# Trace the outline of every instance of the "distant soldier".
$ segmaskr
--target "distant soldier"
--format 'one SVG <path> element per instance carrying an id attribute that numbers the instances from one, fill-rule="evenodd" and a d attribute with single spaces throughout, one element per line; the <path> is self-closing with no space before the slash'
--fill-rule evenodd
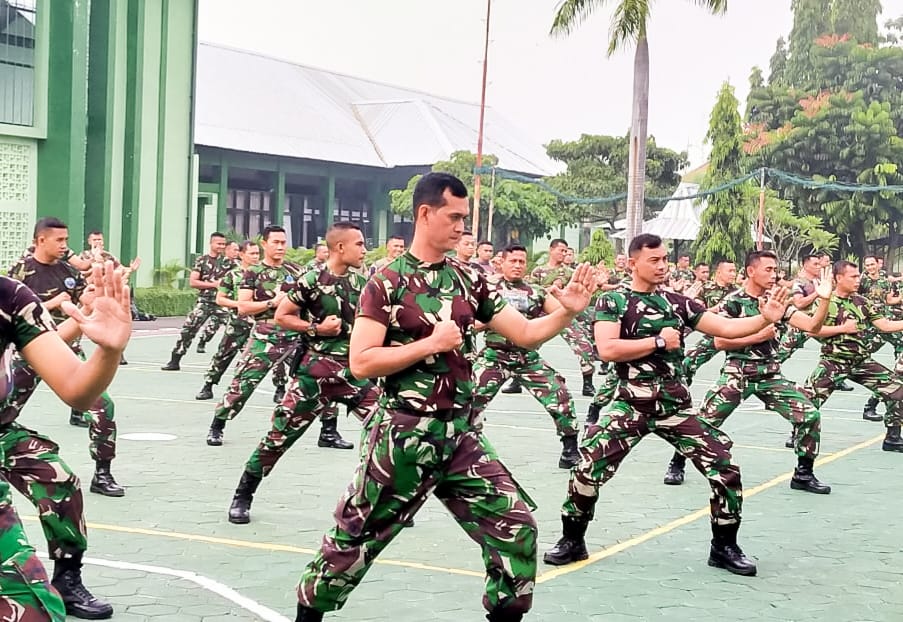
<path id="1" fill-rule="evenodd" d="M 728 261 L 720 261 L 717 265 L 714 280 L 706 281 L 702 288 L 700 296 L 705 307 L 710 311 L 714 311 L 717 305 L 729 294 L 737 290 L 735 283 L 737 270 L 735 263 Z M 708 335 L 703 335 L 693 347 L 687 350 L 683 365 L 685 379 L 688 386 L 692 385 L 697 370 L 704 364 L 714 358 L 718 351 L 714 345 L 714 338 Z"/>
<path id="2" fill-rule="evenodd" d="M 227 310 L 224 312 L 213 314 L 209 320 L 204 324 L 203 329 L 200 335 L 196 351 L 201 354 L 206 353 L 206 344 L 212 341 L 219 328 L 223 326 L 228 326 L 231 317 Z M 223 264 L 221 270 L 222 277 L 240 264 L 239 255 L 239 243 L 234 241 L 228 241 L 225 247 L 223 255 Z"/>
<path id="3" fill-rule="evenodd" d="M 195 306 L 183 324 L 179 338 L 171 354 L 171 359 L 162 369 L 168 371 L 180 371 L 180 359 L 185 355 L 194 338 L 205 322 L 215 315 L 227 315 L 227 312 L 216 304 L 215 299 L 220 280 L 231 266 L 223 256 L 226 245 L 226 237 L 221 233 L 215 232 L 210 236 L 208 253 L 197 258 L 189 276 L 189 285 L 199 291 Z"/>
<path id="4" fill-rule="evenodd" d="M 679 256 L 676 266 L 669 276 L 669 284 L 675 291 L 680 292 L 687 287 L 692 284 L 695 279 L 695 275 L 691 267 L 690 255 L 683 254 Z"/>
<path id="5" fill-rule="evenodd" d="M 305 266 L 305 270 L 320 269 L 324 268 L 329 255 L 328 245 L 324 242 L 316 243 L 314 256 Z"/>
<path id="6" fill-rule="evenodd" d="M 405 243 L 404 238 L 398 235 L 391 235 L 386 243 L 386 249 L 387 253 L 385 257 L 373 263 L 370 269 L 370 275 L 374 274 L 378 272 L 405 252 Z"/>
<path id="7" fill-rule="evenodd" d="M 866 297 L 872 304 L 877 312 L 887 318 L 894 318 L 893 310 L 901 304 L 901 298 L 893 283 L 889 280 L 887 273 L 883 271 L 877 257 L 873 255 L 864 256 L 863 265 L 866 273 L 861 275 L 858 293 Z M 870 347 L 872 352 L 876 352 L 887 343 L 893 345 L 895 358 L 903 357 L 903 334 L 893 332 L 887 333 L 867 327 L 871 342 Z M 871 421 L 881 421 L 882 417 L 876 410 L 881 397 L 873 394 L 867 402 L 863 411 L 863 419 Z"/>
<path id="8" fill-rule="evenodd" d="M 492 263 L 494 252 L 493 243 L 487 240 L 482 240 L 477 244 L 476 255 L 477 257 L 476 261 L 472 262 L 476 267 L 482 271 L 484 275 L 489 276 L 493 275 L 496 271 Z"/>

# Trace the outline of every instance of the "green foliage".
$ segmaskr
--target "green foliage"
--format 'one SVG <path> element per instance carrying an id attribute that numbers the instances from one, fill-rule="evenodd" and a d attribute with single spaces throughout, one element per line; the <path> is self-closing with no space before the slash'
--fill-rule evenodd
<path id="1" fill-rule="evenodd" d="M 786 75 L 788 55 L 784 38 L 780 37 L 777 42 L 775 51 L 770 60 L 768 84 L 776 86 L 784 86 L 786 83 Z M 754 85 L 753 88 L 759 88 Z"/>
<path id="2" fill-rule="evenodd" d="M 586 197 L 610 196 L 626 192 L 629 155 L 629 136 L 583 135 L 575 141 L 552 140 L 547 147 L 549 157 L 566 165 L 566 172 L 549 179 L 550 185 L 563 192 L 573 196 Z M 646 194 L 650 196 L 670 196 L 680 183 L 682 170 L 688 165 L 687 152 L 677 152 L 657 145 L 654 136 L 647 141 L 646 160 Z M 613 227 L 615 221 L 624 217 L 626 210 L 626 200 L 604 205 L 578 205 L 570 204 L 562 206 L 562 220 L 572 225 L 586 220 L 592 222 L 605 222 Z M 652 217 L 651 207 L 647 206 L 645 217 Z"/>
<path id="3" fill-rule="evenodd" d="M 289 261 L 303 266 L 313 259 L 315 256 L 315 249 L 299 248 L 294 248 L 290 247 L 286 249 L 285 257 L 285 261 Z"/>
<path id="4" fill-rule="evenodd" d="M 511 180 L 496 178 L 493 192 L 491 175 L 483 174 L 480 207 L 480 232 L 475 232 L 476 238 L 485 239 L 488 225 L 489 207 L 491 200 L 494 206 L 492 241 L 503 245 L 515 241 L 527 241 L 544 235 L 560 222 L 558 199 L 534 185 Z M 437 162 L 431 169 L 435 172 L 445 172 L 453 174 L 464 182 L 468 189 L 469 196 L 473 196 L 473 172 L 476 162 L 475 154 L 465 151 L 459 151 L 452 154 L 450 160 Z M 391 209 L 398 214 L 412 217 L 413 190 L 421 176 L 411 177 L 405 189 L 390 191 Z M 492 155 L 483 155 L 483 166 L 496 167 L 498 159 Z"/>
<path id="5" fill-rule="evenodd" d="M 802 252 L 834 251 L 838 246 L 840 240 L 836 235 L 824 229 L 822 220 L 816 216 L 796 216 L 790 202 L 778 198 L 776 192 L 767 192 L 766 199 L 764 233 L 769 240 L 771 248 L 778 256 L 780 262 L 789 268 L 800 260 Z M 750 199 L 759 192 L 754 189 L 748 189 L 748 195 Z"/>
<path id="6" fill-rule="evenodd" d="M 736 187 L 708 196 L 708 205 L 701 215 L 701 225 L 694 246 L 693 252 L 695 261 L 715 265 L 718 261 L 727 260 L 740 263 L 746 252 L 752 248 L 750 229 L 752 214 L 749 204 L 745 199 L 742 187 Z M 709 165 L 701 189 L 712 188 L 741 175 L 742 145 L 742 129 L 737 100 L 732 87 L 726 82 L 722 87 L 711 115 L 707 140 L 712 146 Z"/>
<path id="7" fill-rule="evenodd" d="M 187 272 L 188 268 L 182 264 L 177 260 L 172 260 L 167 263 L 155 268 L 153 272 L 153 282 L 155 287 L 170 289 L 174 289 L 176 281 L 182 277 L 183 273 Z"/>
<path id="8" fill-rule="evenodd" d="M 606 266 L 612 266 L 614 259 L 614 247 L 603 229 L 598 229 L 592 232 L 590 244 L 579 254 L 579 262 L 588 262 L 594 266 L 603 261 Z"/>
<path id="9" fill-rule="evenodd" d="M 193 289 L 180 290 L 169 287 L 155 287 L 151 288 L 139 288 L 132 290 L 136 305 L 144 312 L 161 317 L 183 316 L 188 314 L 195 304 L 197 297 L 197 291 Z"/>

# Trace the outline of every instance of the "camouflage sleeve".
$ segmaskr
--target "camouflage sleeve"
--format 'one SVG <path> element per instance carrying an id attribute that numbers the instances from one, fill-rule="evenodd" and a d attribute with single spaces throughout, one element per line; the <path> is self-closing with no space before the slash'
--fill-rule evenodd
<path id="1" fill-rule="evenodd" d="M 310 299 L 310 294 L 314 285 L 311 281 L 315 281 L 319 274 L 315 271 L 308 272 L 291 288 L 287 294 L 288 299 L 302 310 L 306 310 Z"/>
<path id="2" fill-rule="evenodd" d="M 7 275 L 11 278 L 24 283 L 25 271 L 25 255 L 16 261 L 9 269 Z"/>
<path id="3" fill-rule="evenodd" d="M 683 296 L 681 296 L 685 301 L 681 308 L 684 318 L 685 324 L 695 329 L 697 324 L 707 310 L 705 306 L 700 301 Z"/>
<path id="4" fill-rule="evenodd" d="M 50 314 L 43 306 L 37 295 L 25 286 L 3 278 L 2 289 L 2 306 L 10 324 L 7 329 L 8 334 L 3 336 L 15 345 L 20 350 L 41 334 L 55 330 L 55 326 Z"/>
<path id="5" fill-rule="evenodd" d="M 869 325 L 872 324 L 877 320 L 884 319 L 886 314 L 881 313 L 873 301 L 864 297 L 861 301 L 861 308 L 866 321 Z"/>
<path id="6" fill-rule="evenodd" d="M 258 284 L 257 280 L 258 272 L 252 269 L 250 269 L 243 272 L 239 285 L 239 289 L 246 289 L 253 290 L 257 289 Z"/>
<path id="7" fill-rule="evenodd" d="M 593 319 L 596 322 L 611 322 L 620 323 L 626 307 L 626 299 L 622 293 L 616 291 L 612 291 L 604 294 L 600 297 L 596 305 Z"/>
<path id="8" fill-rule="evenodd" d="M 389 324 L 391 308 L 390 291 L 390 284 L 382 273 L 378 273 L 369 279 L 360 296 L 357 311 L 357 317 L 366 317 L 374 320 L 386 326 Z"/>
<path id="9" fill-rule="evenodd" d="M 235 285 L 234 278 L 236 274 L 235 271 L 229 271 L 223 276 L 217 289 L 218 292 L 224 294 L 222 295 L 231 296 Z"/>
<path id="10" fill-rule="evenodd" d="M 191 271 L 197 272 L 203 277 L 204 269 L 204 261 L 205 255 L 199 255 L 195 260 Z"/>
<path id="11" fill-rule="evenodd" d="M 473 292 L 476 302 L 475 319 L 486 324 L 494 318 L 508 303 L 500 293 L 498 288 L 490 285 L 484 275 L 480 272 L 474 271 L 474 273 L 477 277 L 473 284 Z"/>

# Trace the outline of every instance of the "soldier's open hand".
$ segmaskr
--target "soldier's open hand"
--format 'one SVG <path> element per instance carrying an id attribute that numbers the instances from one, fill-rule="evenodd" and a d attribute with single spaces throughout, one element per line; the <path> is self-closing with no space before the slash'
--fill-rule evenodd
<path id="1" fill-rule="evenodd" d="M 786 287 L 775 286 L 769 293 L 767 301 L 759 299 L 759 311 L 768 321 L 773 323 L 780 321 L 783 317 L 789 302 L 788 291 Z"/>
<path id="2" fill-rule="evenodd" d="M 100 347 L 121 352 L 127 344 L 131 334 L 132 323 L 130 307 L 130 289 L 123 281 L 121 269 L 114 269 L 113 262 L 109 261 L 102 264 L 93 264 L 91 281 L 94 285 L 94 299 L 91 312 L 86 315 L 70 302 L 63 302 L 62 309 L 78 323 L 82 334 Z"/>
<path id="3" fill-rule="evenodd" d="M 833 289 L 833 272 L 832 267 L 828 266 L 821 269 L 820 278 L 816 280 L 815 288 L 816 292 L 820 298 L 826 300 L 830 299 Z"/>
<path id="4" fill-rule="evenodd" d="M 594 281 L 595 277 L 593 268 L 587 263 L 581 263 L 575 269 L 567 285 L 563 288 L 554 285 L 550 290 L 550 294 L 554 296 L 565 310 L 573 314 L 577 314 L 585 309 L 589 303 L 591 292 L 595 290 Z"/>

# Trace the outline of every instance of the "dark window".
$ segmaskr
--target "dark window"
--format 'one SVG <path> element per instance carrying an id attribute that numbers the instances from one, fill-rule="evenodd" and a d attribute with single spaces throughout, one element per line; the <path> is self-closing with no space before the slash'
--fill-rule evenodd
<path id="1" fill-rule="evenodd" d="M 271 194 L 267 192 L 254 190 L 242 190 L 234 189 L 229 191 L 227 206 L 227 226 L 242 237 L 253 238 L 260 234 L 267 225 L 271 224 L 271 214 L 270 210 Z"/>
<path id="2" fill-rule="evenodd" d="M 27 126 L 34 126 L 35 68 L 35 46 L 36 0 L 0 0 L 0 123 Z"/>

